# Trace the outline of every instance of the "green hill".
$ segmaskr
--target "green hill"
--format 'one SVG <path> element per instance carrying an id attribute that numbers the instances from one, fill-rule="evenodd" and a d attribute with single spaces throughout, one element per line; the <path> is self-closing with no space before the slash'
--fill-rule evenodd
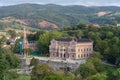
<path id="1" fill-rule="evenodd" d="M 52 4 L 45 5 L 33 4 L 20 4 L 18 5 L 8 6 L 4 6 L 0 7 L 0 18 L 2 18 L 10 16 L 20 20 L 20 19 L 24 20 L 27 24 L 29 26 L 35 28 L 52 28 L 57 27 L 55 26 L 61 27 L 72 26 L 79 23 L 96 23 L 100 25 L 104 25 L 107 24 L 111 25 L 115 25 L 115 24 L 120 22 L 120 7 L 110 6 L 106 6 L 101 7 L 93 6 L 89 7 L 83 6 L 75 6 L 77 5 L 69 6 L 64 6 Z M 39 23 L 43 21 L 45 22 L 46 23 Z M 45 21 L 49 22 L 47 24 Z M 54 27 L 52 27 L 53 25 Z M 43 25 L 40 25 L 41 24 Z"/>

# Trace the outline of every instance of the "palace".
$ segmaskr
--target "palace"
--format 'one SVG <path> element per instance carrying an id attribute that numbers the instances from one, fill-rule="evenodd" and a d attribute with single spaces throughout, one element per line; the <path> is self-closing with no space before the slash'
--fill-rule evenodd
<path id="1" fill-rule="evenodd" d="M 51 41 L 51 45 L 49 47 L 50 57 L 53 58 L 70 59 L 84 59 L 89 57 L 92 56 L 93 50 L 93 41 L 88 39 L 78 39 L 68 38 L 64 38 L 62 39 L 54 39 Z"/>
<path id="2" fill-rule="evenodd" d="M 55 39 L 51 40 L 51 43 L 49 47 L 50 55 L 50 57 L 40 57 L 34 56 L 34 58 L 39 60 L 41 64 L 47 64 L 55 71 L 61 70 L 65 70 L 68 69 L 68 71 L 74 72 L 80 65 L 86 63 L 86 58 L 91 57 L 93 53 L 93 41 L 89 39 L 81 39 L 67 38 L 64 38 L 60 39 Z M 23 58 L 23 64 L 21 65 L 29 65 L 32 58 Z M 25 72 L 27 71 L 25 70 L 24 70 Z M 29 70 L 28 71 L 29 73 Z"/>

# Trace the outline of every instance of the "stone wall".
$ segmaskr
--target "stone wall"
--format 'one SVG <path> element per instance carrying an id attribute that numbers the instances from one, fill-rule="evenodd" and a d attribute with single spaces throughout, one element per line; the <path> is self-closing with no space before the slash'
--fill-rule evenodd
<path id="1" fill-rule="evenodd" d="M 67 59 L 68 60 L 57 59 L 53 59 L 45 57 L 33 57 L 40 60 L 40 64 L 47 64 L 55 71 L 59 70 L 63 70 L 67 68 L 69 68 L 69 71 L 73 72 L 74 71 L 78 68 L 80 64 L 82 64 L 86 62 L 86 59 L 75 60 L 71 60 Z M 22 66 L 23 68 L 29 65 L 32 58 L 23 58 L 22 61 Z"/>

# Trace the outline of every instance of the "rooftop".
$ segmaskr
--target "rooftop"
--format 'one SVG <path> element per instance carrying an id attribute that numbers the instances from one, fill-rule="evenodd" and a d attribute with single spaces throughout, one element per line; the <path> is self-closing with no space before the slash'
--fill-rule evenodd
<path id="1" fill-rule="evenodd" d="M 61 38 L 59 39 L 55 39 L 56 41 L 69 42 L 73 40 L 79 42 L 92 42 L 92 40 L 91 39 L 87 39 L 85 38 L 81 39 L 69 38 Z"/>

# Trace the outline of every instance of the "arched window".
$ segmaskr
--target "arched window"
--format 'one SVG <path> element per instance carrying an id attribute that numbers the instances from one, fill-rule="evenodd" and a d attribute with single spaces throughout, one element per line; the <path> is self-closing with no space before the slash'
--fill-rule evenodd
<path id="1" fill-rule="evenodd" d="M 87 57 L 89 57 L 89 54 L 87 54 Z"/>
<path id="2" fill-rule="evenodd" d="M 78 52 L 80 52 L 80 49 L 78 49 Z"/>
<path id="3" fill-rule="evenodd" d="M 83 57 L 82 53 L 81 55 L 81 59 Z"/>
<path id="4" fill-rule="evenodd" d="M 74 57 L 74 55 L 71 56 Z"/>
<path id="5" fill-rule="evenodd" d="M 86 51 L 85 47 L 84 49 L 84 53 Z"/>
<path id="6" fill-rule="evenodd" d="M 54 52 L 53 55 L 54 57 Z"/>
<path id="7" fill-rule="evenodd" d="M 64 55 L 64 59 L 66 57 L 65 53 Z"/>
<path id="8" fill-rule="evenodd" d="M 56 54 L 57 58 L 59 55 L 57 52 Z"/>
<path id="9" fill-rule="evenodd" d="M 68 57 L 69 59 L 69 55 L 68 53 Z"/>
<path id="10" fill-rule="evenodd" d="M 84 57 L 86 57 L 86 54 L 84 54 Z"/>
<path id="11" fill-rule="evenodd" d="M 89 51 L 88 47 L 87 50 L 88 51 Z"/>
<path id="12" fill-rule="evenodd" d="M 91 48 L 88 50 L 91 51 Z"/>

